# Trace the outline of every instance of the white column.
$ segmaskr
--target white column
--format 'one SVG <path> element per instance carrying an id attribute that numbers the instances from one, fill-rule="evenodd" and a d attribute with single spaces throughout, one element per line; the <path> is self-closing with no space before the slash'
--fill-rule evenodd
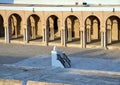
<path id="1" fill-rule="evenodd" d="M 83 48 L 86 48 L 86 34 L 84 29 L 83 34 Z"/>
<path id="2" fill-rule="evenodd" d="M 64 46 L 64 29 L 61 28 L 61 45 Z"/>
<path id="3" fill-rule="evenodd" d="M 26 41 L 28 44 L 30 36 L 28 32 L 28 29 L 26 29 Z"/>
<path id="4" fill-rule="evenodd" d="M 25 27 L 23 31 L 24 34 L 23 39 L 25 43 L 26 41 L 26 32 Z"/>
<path id="5" fill-rule="evenodd" d="M 86 41 L 89 42 L 89 29 L 86 29 Z"/>
<path id="6" fill-rule="evenodd" d="M 7 28 L 5 26 L 5 43 L 7 43 Z"/>
<path id="7" fill-rule="evenodd" d="M 43 39 L 42 42 L 45 43 L 45 27 L 42 32 Z"/>
<path id="8" fill-rule="evenodd" d="M 110 43 L 112 43 L 112 30 L 110 30 Z"/>
<path id="9" fill-rule="evenodd" d="M 89 29 L 89 42 L 91 42 L 91 29 Z"/>
<path id="10" fill-rule="evenodd" d="M 83 31 L 80 31 L 80 42 L 82 49 L 83 47 Z"/>
<path id="11" fill-rule="evenodd" d="M 6 43 L 10 43 L 10 39 L 9 28 L 5 28 L 5 41 Z"/>
<path id="12" fill-rule="evenodd" d="M 62 46 L 66 46 L 66 41 L 67 37 L 65 29 L 62 29 L 61 32 L 61 44 Z"/>
<path id="13" fill-rule="evenodd" d="M 86 29 L 86 41 L 89 42 L 89 29 Z"/>
<path id="14" fill-rule="evenodd" d="M 64 46 L 68 45 L 67 44 L 67 29 L 64 29 Z"/>
<path id="15" fill-rule="evenodd" d="M 91 30 L 90 29 L 86 29 L 86 40 L 87 42 L 91 42 Z"/>
<path id="16" fill-rule="evenodd" d="M 49 30 L 45 29 L 45 36 L 44 34 L 45 38 L 45 45 L 48 45 L 48 40 L 49 36 L 48 31 Z"/>
<path id="17" fill-rule="evenodd" d="M 101 32 L 101 47 L 104 47 L 104 32 Z"/>
<path id="18" fill-rule="evenodd" d="M 106 37 L 106 32 L 104 32 L 104 48 L 107 48 L 107 43 L 106 40 L 107 42 Z"/>
<path id="19" fill-rule="evenodd" d="M 28 29 L 25 28 L 24 31 L 24 39 L 27 44 L 29 41 Z"/>

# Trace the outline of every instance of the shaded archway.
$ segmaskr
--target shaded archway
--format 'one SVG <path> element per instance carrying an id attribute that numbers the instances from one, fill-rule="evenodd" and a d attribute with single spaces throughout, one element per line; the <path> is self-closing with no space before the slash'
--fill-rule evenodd
<path id="1" fill-rule="evenodd" d="M 60 22 L 58 17 L 54 15 L 52 15 L 48 17 L 47 22 L 47 29 L 49 33 L 48 34 L 49 36 L 48 37 L 49 41 L 53 41 L 60 42 L 61 37 L 60 36 L 60 27 L 59 26 Z"/>
<path id="2" fill-rule="evenodd" d="M 34 14 L 32 16 L 31 14 L 28 18 L 27 23 L 28 32 L 29 40 L 32 40 L 41 39 L 42 42 L 42 36 L 43 38 L 42 31 L 41 22 L 40 17 Z"/>
<path id="3" fill-rule="evenodd" d="M 10 15 L 10 16 L 8 20 L 9 26 L 10 39 L 15 39 L 24 37 L 23 36 L 23 30 L 21 25 L 22 21 L 21 17 L 17 14 L 14 14 Z"/>
<path id="4" fill-rule="evenodd" d="M 73 43 L 74 42 L 80 44 L 80 25 L 79 20 L 76 16 L 72 15 L 71 15 L 67 17 L 65 21 L 65 26 L 66 32 L 67 36 L 66 34 L 67 41 L 68 43 L 72 42 Z"/>
<path id="5" fill-rule="evenodd" d="M 101 36 L 100 31 L 100 23 L 99 19 L 95 16 L 90 16 L 86 18 L 85 25 L 86 38 L 86 42 L 89 44 L 93 44 L 97 45 L 100 44 L 101 37 L 100 34 Z"/>
<path id="6" fill-rule="evenodd" d="M 120 19 L 116 16 L 112 16 L 108 17 L 108 19 L 106 21 L 106 25 L 107 39 L 107 44 L 111 44 L 116 43 L 119 41 L 120 41 Z"/>
<path id="7" fill-rule="evenodd" d="M 4 21 L 2 16 L 0 14 L 0 38 L 3 38 L 5 36 L 4 25 Z"/>

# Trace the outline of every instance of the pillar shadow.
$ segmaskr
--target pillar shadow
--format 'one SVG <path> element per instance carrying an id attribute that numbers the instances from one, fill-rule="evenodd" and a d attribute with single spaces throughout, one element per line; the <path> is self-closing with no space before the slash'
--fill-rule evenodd
<path id="1" fill-rule="evenodd" d="M 91 44 L 96 43 L 101 41 L 97 39 L 95 40 L 90 41 L 92 42 L 87 42 L 87 44 Z"/>
<path id="2" fill-rule="evenodd" d="M 80 38 L 75 38 L 73 39 L 71 40 L 73 41 L 67 41 L 67 43 L 70 43 L 79 41 L 80 43 Z"/>
<path id="3" fill-rule="evenodd" d="M 119 41 L 112 41 L 112 43 L 106 45 L 111 45 L 120 43 L 120 39 Z"/>
<path id="4" fill-rule="evenodd" d="M 28 41 L 32 41 L 44 38 L 41 36 L 36 37 L 35 39 L 31 39 Z"/>
<path id="5" fill-rule="evenodd" d="M 53 40 L 49 40 L 49 42 L 52 42 L 61 40 L 61 38 L 59 37 L 57 37 Z"/>

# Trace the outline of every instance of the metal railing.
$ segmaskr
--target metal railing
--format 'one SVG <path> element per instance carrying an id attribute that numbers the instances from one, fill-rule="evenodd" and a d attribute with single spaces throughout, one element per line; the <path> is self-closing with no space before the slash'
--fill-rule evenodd
<path id="1" fill-rule="evenodd" d="M 62 55 L 62 56 L 59 54 L 57 54 L 57 60 L 59 60 L 62 64 L 64 67 L 65 68 L 70 68 L 71 66 L 71 61 L 70 60 L 64 52 Z"/>

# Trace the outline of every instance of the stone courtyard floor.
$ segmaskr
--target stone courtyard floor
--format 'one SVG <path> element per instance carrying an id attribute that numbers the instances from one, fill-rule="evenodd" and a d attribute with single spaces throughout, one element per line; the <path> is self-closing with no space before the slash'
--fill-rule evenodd
<path id="1" fill-rule="evenodd" d="M 30 80 L 37 81 L 55 82 L 75 85 L 120 85 L 120 50 L 114 50 L 94 49 L 87 49 L 64 47 L 57 47 L 57 49 L 61 51 L 66 53 L 70 59 L 72 63 L 71 62 L 72 67 L 70 68 L 66 68 L 52 67 L 51 64 L 51 52 L 53 48 L 53 46 L 46 46 L 48 47 L 42 46 L 29 45 L 11 44 L 4 44 L 0 43 L 0 78 L 13 79 L 17 79 L 22 80 L 24 81 L 23 85 L 26 85 L 26 81 Z"/>

